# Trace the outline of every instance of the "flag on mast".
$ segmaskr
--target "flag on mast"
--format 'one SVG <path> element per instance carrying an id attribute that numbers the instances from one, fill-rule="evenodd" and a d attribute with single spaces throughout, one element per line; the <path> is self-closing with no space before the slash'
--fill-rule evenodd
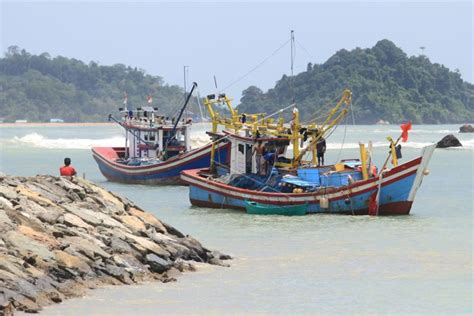
<path id="1" fill-rule="evenodd" d="M 402 130 L 401 139 L 402 137 L 402 142 L 407 142 L 408 138 L 408 131 L 411 130 L 412 126 L 412 124 L 410 120 L 409 122 L 408 122 L 404 124 L 400 125 L 400 127 Z"/>

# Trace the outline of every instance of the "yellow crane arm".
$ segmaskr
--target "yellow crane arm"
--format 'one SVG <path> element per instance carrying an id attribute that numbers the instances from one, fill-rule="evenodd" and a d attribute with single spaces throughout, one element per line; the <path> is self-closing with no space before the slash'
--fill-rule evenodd
<path id="1" fill-rule="evenodd" d="M 223 100 L 224 102 L 227 106 L 231 114 L 232 119 L 233 118 L 237 116 L 238 116 L 238 112 L 233 108 L 231 103 L 231 99 L 226 96 L 228 95 L 222 95 L 218 97 L 220 98 L 219 99 Z"/>
<path id="2" fill-rule="evenodd" d="M 330 130 L 336 125 L 340 123 L 342 119 L 346 116 L 348 112 L 348 108 L 350 105 L 352 100 L 351 99 L 352 94 L 350 90 L 346 89 L 343 93 L 342 97 L 337 104 L 331 111 L 328 117 L 320 128 L 318 133 L 310 142 L 299 154 L 294 157 L 293 163 L 293 167 L 297 167 L 303 157 L 309 149 L 313 148 L 320 139 Z M 340 109 L 343 104 L 345 104 L 345 106 L 336 117 L 332 119 L 332 118 Z"/>
<path id="3" fill-rule="evenodd" d="M 330 121 L 336 112 L 339 110 L 342 105 L 342 104 L 346 104 L 346 106 L 350 105 L 350 103 L 352 100 L 352 93 L 349 89 L 345 89 L 341 98 L 334 108 L 331 111 L 329 115 L 326 119 L 322 126 L 326 126 Z"/>

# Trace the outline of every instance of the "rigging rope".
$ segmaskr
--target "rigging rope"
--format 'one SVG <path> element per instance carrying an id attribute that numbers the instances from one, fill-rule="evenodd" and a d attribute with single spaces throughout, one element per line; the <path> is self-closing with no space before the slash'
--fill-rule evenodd
<path id="1" fill-rule="evenodd" d="M 339 99 L 336 95 L 330 102 L 326 102 L 326 104 L 320 108 L 320 109 L 313 112 L 311 119 L 310 119 L 302 123 L 304 124 L 308 124 L 315 120 L 315 123 L 317 119 L 321 118 L 325 118 L 329 115 L 331 110 L 330 107 L 333 107 L 333 104 L 338 102 L 338 98 Z M 327 114 L 322 115 L 322 112 L 326 110 L 327 112 Z M 318 115 L 317 117 L 315 116 Z"/>
<path id="2" fill-rule="evenodd" d="M 279 110 L 269 115 L 265 116 L 262 120 L 268 119 L 269 118 L 286 110 L 293 106 L 295 104 L 291 104 L 287 106 L 286 107 Z M 205 144 L 204 146 L 205 146 L 217 143 L 221 141 L 222 140 L 229 138 L 231 136 L 230 134 L 213 141 L 211 141 Z"/>
<path id="3" fill-rule="evenodd" d="M 204 117 L 202 109 L 201 98 L 200 94 L 199 89 L 196 89 L 197 99 L 197 103 L 199 108 L 201 119 L 202 122 L 208 121 L 204 119 Z"/>
<path id="4" fill-rule="evenodd" d="M 350 109 L 352 117 L 353 126 L 355 126 L 355 122 L 354 113 L 352 105 L 352 99 L 350 102 Z"/>
<path id="5" fill-rule="evenodd" d="M 268 56 L 246 73 L 238 78 L 222 89 L 218 92 L 222 92 L 226 90 L 249 75 L 256 70 L 266 62 L 283 48 L 292 40 L 288 39 Z"/>
<path id="6" fill-rule="evenodd" d="M 340 161 L 340 159 L 343 147 L 345 143 L 346 134 L 347 130 L 347 117 L 346 115 L 344 123 L 345 125 L 344 131 L 343 138 L 341 145 L 336 161 L 336 163 Z"/>
<path id="7" fill-rule="evenodd" d="M 315 60 L 316 59 L 312 56 L 313 55 L 309 53 L 297 39 L 295 39 L 296 42 L 311 59 Z"/>
<path id="8" fill-rule="evenodd" d="M 295 42 L 294 36 L 294 32 L 295 31 L 291 30 L 291 38 L 290 36 L 291 44 L 290 42 L 291 48 L 291 76 L 289 81 L 290 85 L 291 96 L 292 98 L 292 102 L 295 103 L 294 81 L 294 62 L 296 57 Z"/>

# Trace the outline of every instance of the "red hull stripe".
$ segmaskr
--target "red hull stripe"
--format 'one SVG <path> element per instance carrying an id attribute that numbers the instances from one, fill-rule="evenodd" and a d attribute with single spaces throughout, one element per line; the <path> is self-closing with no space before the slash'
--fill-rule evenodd
<path id="1" fill-rule="evenodd" d="M 409 214 L 413 202 L 409 201 L 399 201 L 397 202 L 393 202 L 382 205 L 379 208 L 379 215 L 405 215 Z M 243 207 L 233 205 L 217 203 L 207 201 L 197 200 L 191 199 L 191 204 L 195 206 L 220 209 L 225 208 L 232 209 L 245 210 L 245 208 Z M 354 210 L 352 211 L 334 212 L 326 211 L 328 212 L 321 211 L 316 213 L 331 213 L 344 214 L 353 215 L 351 214 L 360 215 L 368 215 L 368 207 L 363 209 Z"/>
<path id="2" fill-rule="evenodd" d="M 352 197 L 375 190 L 377 187 L 376 178 L 365 181 L 358 182 L 348 187 L 342 187 L 331 192 L 326 192 L 293 194 L 261 192 L 237 188 L 224 184 L 212 181 L 208 181 L 197 175 L 199 169 L 183 171 L 181 176 L 183 181 L 188 184 L 198 187 L 204 190 L 216 193 L 224 196 L 241 200 L 250 198 L 254 201 L 269 204 L 283 205 L 287 204 L 291 201 L 292 204 L 302 204 L 308 202 L 314 204 L 320 203 L 318 197 L 323 196 L 327 197 L 331 201 L 335 201 L 344 199 L 348 197 Z M 418 166 L 408 162 L 404 164 L 412 167 L 398 168 L 398 173 L 393 173 L 389 176 L 384 176 L 382 183 L 382 188 L 392 183 L 399 181 L 416 173 Z"/>
<path id="3" fill-rule="evenodd" d="M 244 194 L 255 194 L 255 191 L 234 187 L 221 183 L 213 181 L 206 181 L 198 175 L 199 172 L 206 169 L 193 169 L 191 170 L 186 170 L 181 172 L 183 180 L 190 181 L 190 184 L 196 184 L 195 181 L 204 184 L 206 189 L 207 187 L 212 186 L 226 190 L 231 190 L 234 192 Z M 403 172 L 408 169 L 413 169 L 416 173 L 416 168 L 413 168 L 421 163 L 421 157 L 419 157 L 395 168 L 384 174 L 383 180 Z M 359 187 L 371 184 L 376 185 L 377 178 L 372 178 L 364 181 L 359 181 L 347 187 L 342 187 L 330 192 L 317 194 L 318 195 L 323 195 L 334 194 L 341 191 L 357 189 Z M 285 198 L 289 195 L 282 193 L 258 192 L 258 195 L 269 197 L 281 197 Z M 316 195 L 313 193 L 302 193 L 297 196 L 303 197 Z M 387 183 L 386 179 L 383 183 Z"/>
<path id="4" fill-rule="evenodd" d="M 92 149 L 94 157 L 115 171 L 123 174 L 136 175 L 145 175 L 154 174 L 158 172 L 163 172 L 171 169 L 175 169 L 180 166 L 189 164 L 205 156 L 210 154 L 211 145 L 209 145 L 192 151 L 179 156 L 177 158 L 168 160 L 162 163 L 148 166 L 128 166 L 117 163 L 112 160 L 118 157 L 116 154 L 117 149 L 108 147 L 96 147 Z M 217 148 L 222 149 L 230 145 L 222 143 Z M 111 152 L 111 151 L 115 152 L 115 158 Z"/>

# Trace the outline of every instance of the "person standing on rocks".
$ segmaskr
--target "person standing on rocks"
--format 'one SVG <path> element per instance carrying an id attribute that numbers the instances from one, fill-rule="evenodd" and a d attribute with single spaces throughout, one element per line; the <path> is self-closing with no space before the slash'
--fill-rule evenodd
<path id="1" fill-rule="evenodd" d="M 65 158 L 64 161 L 64 166 L 60 168 L 60 175 L 63 176 L 75 176 L 77 173 L 75 169 L 70 165 L 71 163 L 71 159 L 69 158 Z"/>

